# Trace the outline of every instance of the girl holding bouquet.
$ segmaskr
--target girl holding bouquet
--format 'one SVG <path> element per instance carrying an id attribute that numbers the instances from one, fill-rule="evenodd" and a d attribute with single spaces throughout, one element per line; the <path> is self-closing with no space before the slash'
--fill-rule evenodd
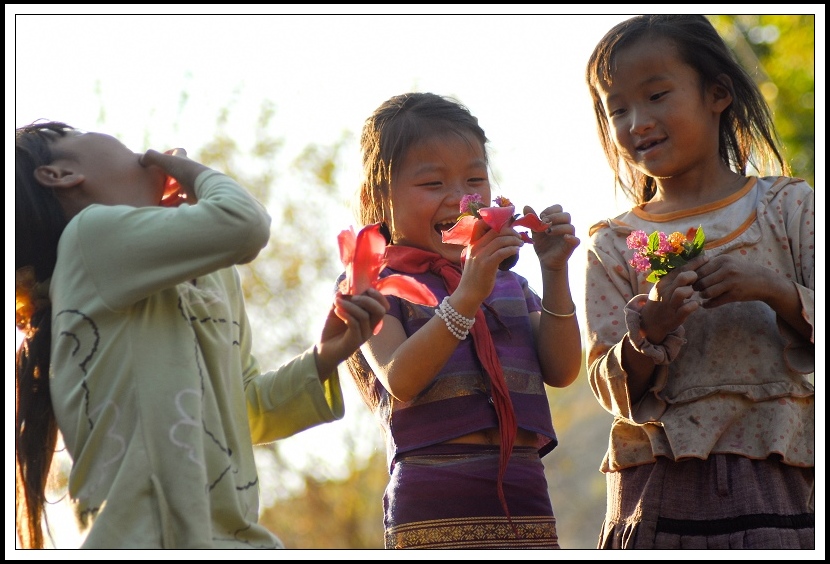
<path id="1" fill-rule="evenodd" d="M 485 135 L 474 116 L 455 100 L 428 93 L 409 93 L 389 98 L 366 120 L 361 137 L 364 178 L 359 194 L 359 221 L 364 225 L 379 224 L 387 242 L 383 275 L 406 274 L 425 284 L 437 298 L 437 309 L 392 296 L 380 332 L 369 339 L 347 365 L 384 432 L 390 477 L 383 499 L 386 548 L 559 548 L 556 526 L 541 458 L 557 445 L 545 386 L 564 387 L 576 380 L 582 360 L 580 334 L 568 283 L 567 262 L 578 243 L 569 215 L 558 205 L 550 206 L 537 217 L 530 207 L 523 208 L 526 219 L 511 223 L 513 206 L 492 206 Z M 533 226 L 532 241 L 542 269 L 543 291 L 541 298 L 531 290 L 523 277 L 498 265 L 513 258 L 529 237 L 525 230 L 513 228 L 524 223 Z M 444 242 L 463 211 L 477 214 L 465 236 L 450 243 Z M 477 218 L 503 214 L 508 207 L 508 220 L 490 223 Z M 461 211 L 462 201 L 476 205 Z"/>
<path id="2" fill-rule="evenodd" d="M 704 15 L 660 15 L 634 17 L 611 29 L 597 45 L 586 68 L 601 142 L 618 184 L 636 204 L 630 211 L 596 224 L 590 231 L 586 291 L 589 379 L 596 398 L 614 417 L 608 449 L 601 467 L 607 478 L 607 514 L 598 541 L 599 548 L 814 548 L 814 380 L 815 218 L 814 191 L 805 181 L 783 175 L 747 176 L 748 169 L 788 172 L 776 143 L 770 112 L 761 93 Z"/>

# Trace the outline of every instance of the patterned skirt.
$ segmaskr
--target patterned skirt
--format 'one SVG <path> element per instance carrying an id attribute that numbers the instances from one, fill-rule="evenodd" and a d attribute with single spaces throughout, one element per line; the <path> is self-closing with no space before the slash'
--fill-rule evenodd
<path id="1" fill-rule="evenodd" d="M 638 466 L 607 474 L 607 502 L 606 517 L 599 537 L 598 548 L 615 549 L 815 549 L 814 468 L 802 468 L 785 465 L 776 456 L 761 461 L 728 454 L 713 454 L 707 460 L 691 459 L 674 462 L 659 456 L 657 463 Z"/>
<path id="2" fill-rule="evenodd" d="M 502 482 L 510 514 L 509 521 L 498 497 L 497 484 L 499 446 L 446 444 L 426 448 L 399 456 L 394 462 L 391 477 L 384 495 L 385 548 L 409 549 L 559 549 L 558 536 L 543 465 L 536 449 L 531 447 L 515 447 Z"/>

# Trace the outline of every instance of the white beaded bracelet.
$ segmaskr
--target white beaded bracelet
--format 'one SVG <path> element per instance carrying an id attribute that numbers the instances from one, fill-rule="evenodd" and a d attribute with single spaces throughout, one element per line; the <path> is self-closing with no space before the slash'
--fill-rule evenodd
<path id="1" fill-rule="evenodd" d="M 453 336 L 460 340 L 465 340 L 469 332 L 475 321 L 475 318 L 467 318 L 456 311 L 448 302 L 450 296 L 446 296 L 435 312 L 436 316 L 443 320 L 447 328 Z"/>

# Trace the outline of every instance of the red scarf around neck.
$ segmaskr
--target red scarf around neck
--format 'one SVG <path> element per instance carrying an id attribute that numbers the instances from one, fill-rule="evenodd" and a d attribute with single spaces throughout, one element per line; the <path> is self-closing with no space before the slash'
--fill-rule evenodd
<path id="1" fill-rule="evenodd" d="M 502 367 L 486 321 L 484 310 L 479 308 L 475 316 L 475 322 L 470 331 L 478 358 L 491 381 L 491 393 L 499 424 L 500 440 L 500 456 L 497 486 L 498 495 L 509 521 L 512 523 L 503 489 L 503 478 L 512 451 L 517 429 L 517 424 L 508 388 L 504 378 Z M 391 245 L 386 248 L 385 257 L 390 267 L 403 273 L 410 274 L 421 273 L 429 271 L 441 276 L 450 296 L 459 285 L 461 277 L 460 267 L 437 254 L 412 247 Z"/>

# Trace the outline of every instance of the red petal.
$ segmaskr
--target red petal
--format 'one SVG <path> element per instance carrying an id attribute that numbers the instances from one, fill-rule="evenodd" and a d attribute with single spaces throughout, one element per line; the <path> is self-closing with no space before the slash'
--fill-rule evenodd
<path id="1" fill-rule="evenodd" d="M 472 216 L 464 216 L 451 228 L 442 232 L 442 243 L 462 245 L 468 245 L 471 241 L 476 224 L 479 220 Z"/>
<path id="2" fill-rule="evenodd" d="M 375 288 L 383 294 L 388 295 L 393 295 L 416 304 L 434 307 L 438 305 L 438 301 L 432 292 L 425 285 L 411 277 L 406 275 L 392 274 L 381 279 L 375 284 Z"/>
<path id="3" fill-rule="evenodd" d="M 356 236 L 352 260 L 346 267 L 347 275 L 350 279 L 349 288 L 349 295 L 359 295 L 374 285 L 378 279 L 379 274 L 385 263 L 383 259 L 386 247 L 385 237 L 380 232 L 380 224 L 372 224 L 361 229 Z M 344 249 L 341 244 L 341 256 Z"/>
<path id="4" fill-rule="evenodd" d="M 337 238 L 338 242 L 341 262 L 344 266 L 348 266 L 353 260 L 356 241 L 356 236 L 353 227 L 350 226 L 349 229 L 341 231 Z"/>
<path id="5" fill-rule="evenodd" d="M 687 241 L 691 242 L 695 240 L 694 239 L 697 233 L 697 228 L 692 227 L 687 230 L 686 237 Z"/>
<path id="6" fill-rule="evenodd" d="M 354 295 L 353 270 L 353 264 L 356 241 L 356 236 L 353 228 L 350 226 L 348 230 L 343 230 L 339 233 L 337 238 L 339 247 L 340 259 L 345 268 L 346 278 L 341 282 L 340 289 L 343 294 Z"/>
<path id="7" fill-rule="evenodd" d="M 534 244 L 532 238 L 525 232 L 519 232 L 520 237 L 525 243 Z"/>
<path id="8" fill-rule="evenodd" d="M 489 207 L 480 209 L 478 213 L 491 229 L 498 231 L 500 231 L 504 225 L 508 223 L 512 218 L 515 212 L 515 206 L 511 205 L 510 206 L 500 207 Z"/>
<path id="9" fill-rule="evenodd" d="M 534 231 L 545 231 L 549 226 L 549 225 L 541 221 L 539 217 L 534 213 L 530 213 L 524 215 L 513 222 L 513 226 L 519 226 L 526 227 Z"/>

